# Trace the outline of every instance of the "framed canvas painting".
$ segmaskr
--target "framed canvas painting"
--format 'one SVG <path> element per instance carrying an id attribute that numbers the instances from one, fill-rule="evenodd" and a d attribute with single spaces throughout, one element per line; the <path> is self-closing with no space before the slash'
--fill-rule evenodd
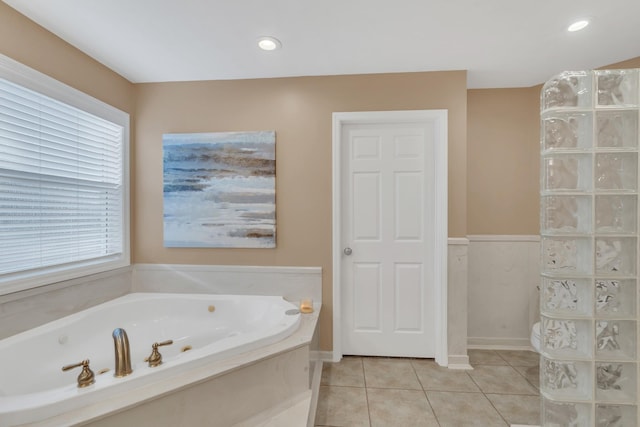
<path id="1" fill-rule="evenodd" d="M 274 248 L 276 244 L 275 161 L 275 131 L 257 131 L 253 132 L 180 133 L 163 134 L 163 215 L 164 247 L 255 248 Z"/>

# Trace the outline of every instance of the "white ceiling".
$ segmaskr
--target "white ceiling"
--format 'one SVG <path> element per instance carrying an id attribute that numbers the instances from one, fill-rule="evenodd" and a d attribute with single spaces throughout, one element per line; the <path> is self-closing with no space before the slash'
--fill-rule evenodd
<path id="1" fill-rule="evenodd" d="M 424 71 L 468 70 L 468 86 L 472 88 L 516 87 L 538 85 L 562 70 L 593 68 L 640 56 L 640 0 L 205 0 L 3 0 L 10 6 L 133 82 L 152 82 Z M 274 36 L 282 42 L 282 49 L 274 52 L 260 51 L 255 44 L 259 36 Z M 592 18 L 592 24 L 583 31 L 571 34 L 565 30 L 571 22 L 584 17 Z"/>

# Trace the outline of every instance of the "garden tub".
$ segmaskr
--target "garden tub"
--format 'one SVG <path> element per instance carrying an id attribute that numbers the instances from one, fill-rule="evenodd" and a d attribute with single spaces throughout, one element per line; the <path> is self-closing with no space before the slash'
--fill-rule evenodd
<path id="1" fill-rule="evenodd" d="M 293 304 L 275 296 L 133 293 L 19 334 L 0 340 L 0 426 L 10 426 L 36 422 L 126 394 L 141 388 L 148 388 L 158 381 L 166 382 L 187 375 L 191 371 L 225 358 L 277 342 L 292 334 L 300 324 L 300 315 Z M 123 377 L 114 377 L 115 353 L 112 332 L 117 328 L 123 328 L 128 336 L 132 373 Z M 77 379 L 82 367 L 62 372 L 62 366 L 75 364 L 88 359 L 90 368 L 95 374 L 95 383 L 79 388 Z M 153 343 L 165 343 L 170 340 L 174 343 L 158 347 L 163 363 L 153 368 L 144 360 L 151 355 Z"/>

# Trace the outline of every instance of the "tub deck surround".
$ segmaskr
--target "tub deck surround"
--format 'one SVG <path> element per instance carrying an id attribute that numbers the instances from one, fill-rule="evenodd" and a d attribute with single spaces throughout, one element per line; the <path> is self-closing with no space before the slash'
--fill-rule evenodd
<path id="1" fill-rule="evenodd" d="M 132 281 L 132 267 L 127 267 L 110 271 L 14 293 L 0 296 L 0 339 L 6 338 L 89 308 L 122 296 L 131 293 Z"/>
<path id="2" fill-rule="evenodd" d="M 277 297 L 164 294 L 131 294 L 0 341 L 0 363 L 11 368 L 0 372 L 0 426 L 34 423 L 38 425 L 70 425 L 88 422 L 203 382 L 215 379 L 267 359 L 303 348 L 306 355 L 306 367 L 302 377 L 306 392 L 309 388 L 308 355 L 321 304 L 316 304 L 314 314 L 284 314 L 297 306 Z M 113 378 L 114 352 L 111 333 L 117 326 L 127 330 L 131 347 L 133 374 L 123 378 Z M 96 383 L 83 389 L 76 388 L 76 372 L 61 372 L 62 365 L 79 362 L 86 358 L 91 359 L 91 367 L 96 373 Z M 161 347 L 164 363 L 152 369 L 142 360 L 151 353 L 151 343 L 173 339 L 175 344 Z M 229 314 L 228 320 L 216 324 L 211 321 L 225 314 Z M 97 375 L 102 368 L 111 368 L 108 373 Z M 133 307 L 135 314 L 126 313 L 126 306 Z M 189 344 L 194 349 L 184 352 L 180 350 Z M 261 316 L 271 313 L 273 321 Z M 175 318 L 167 314 L 183 313 Z"/>
<path id="3" fill-rule="evenodd" d="M 196 265 L 166 264 L 134 264 L 133 269 L 132 292 L 174 292 L 178 291 L 182 293 L 264 295 L 279 295 L 290 301 L 299 301 L 303 299 L 311 298 L 315 301 L 322 301 L 322 267 L 246 266 Z"/>

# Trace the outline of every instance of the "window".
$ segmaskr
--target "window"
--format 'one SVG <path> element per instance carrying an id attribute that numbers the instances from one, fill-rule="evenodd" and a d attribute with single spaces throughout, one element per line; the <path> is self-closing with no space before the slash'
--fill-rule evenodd
<path id="1" fill-rule="evenodd" d="M 129 115 L 5 57 L 0 57 L 0 295 L 129 265 L 128 220 L 128 149 Z"/>

